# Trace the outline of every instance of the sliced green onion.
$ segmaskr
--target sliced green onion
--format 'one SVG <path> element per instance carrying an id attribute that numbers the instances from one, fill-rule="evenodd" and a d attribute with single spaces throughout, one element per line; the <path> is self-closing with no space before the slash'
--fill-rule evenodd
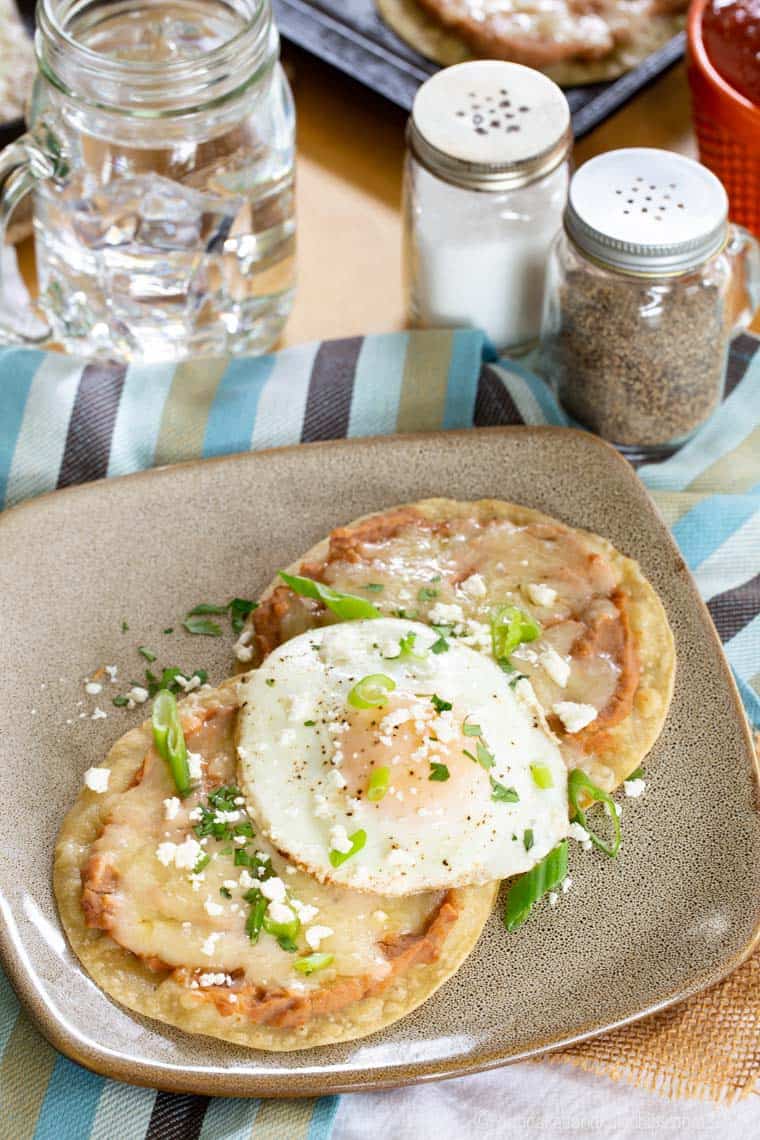
<path id="1" fill-rule="evenodd" d="M 428 587 L 421 587 L 417 595 L 419 602 L 424 602 L 431 601 L 438 597 L 439 593 L 439 589 Z"/>
<path id="2" fill-rule="evenodd" d="M 368 591 L 378 593 L 383 592 L 384 588 L 384 585 L 379 583 L 369 583 L 362 587 Z"/>
<path id="3" fill-rule="evenodd" d="M 437 655 L 449 650 L 449 644 L 446 638 L 443 634 L 440 634 L 435 642 L 431 646 L 431 652 Z"/>
<path id="4" fill-rule="evenodd" d="M 531 850 L 534 844 L 534 833 L 532 829 L 525 829 L 523 835 L 523 842 L 526 853 Z"/>
<path id="5" fill-rule="evenodd" d="M 491 799 L 496 802 L 505 802 L 512 803 L 519 802 L 519 796 L 515 789 L 511 787 L 507 787 L 491 777 L 490 779 L 492 791 L 491 795 Z"/>
<path id="6" fill-rule="evenodd" d="M 232 628 L 235 633 L 240 633 L 243 628 L 245 620 L 251 612 L 258 608 L 258 603 L 245 599 L 234 597 L 229 604 L 230 619 Z"/>
<path id="7" fill-rule="evenodd" d="M 645 771 L 643 766 L 639 766 L 631 773 L 625 778 L 625 782 L 641 779 L 645 778 Z"/>
<path id="8" fill-rule="evenodd" d="M 493 768 L 495 761 L 493 755 L 485 746 L 480 739 L 476 744 L 477 762 L 486 770 Z"/>
<path id="9" fill-rule="evenodd" d="M 181 797 L 187 796 L 191 789 L 191 783 L 185 739 L 179 718 L 176 700 L 168 690 L 162 688 L 155 697 L 152 713 L 152 728 L 154 744 L 158 753 L 168 765 L 178 792 Z"/>
<path id="10" fill-rule="evenodd" d="M 390 768 L 386 766 L 375 767 L 370 774 L 367 790 L 367 799 L 371 802 L 378 802 L 383 799 L 389 789 L 390 781 Z"/>
<path id="11" fill-rule="evenodd" d="M 346 852 L 341 852 L 334 849 L 330 851 L 329 856 L 332 867 L 337 868 L 361 850 L 366 844 L 367 835 L 365 829 L 361 829 L 349 836 L 351 846 L 350 850 Z"/>
<path id="12" fill-rule="evenodd" d="M 530 616 L 515 606 L 501 605 L 492 612 L 491 623 L 492 650 L 494 656 L 500 664 L 507 663 L 510 656 L 521 643 L 535 641 L 541 634 L 541 626 Z"/>
<path id="13" fill-rule="evenodd" d="M 513 931 L 523 924 L 534 904 L 544 895 L 558 886 L 566 878 L 568 866 L 567 840 L 563 840 L 528 872 L 518 877 L 511 883 L 507 897 L 504 915 L 504 924 L 509 931 Z"/>
<path id="14" fill-rule="evenodd" d="M 192 874 L 199 874 L 209 863 L 211 859 L 211 855 L 204 852 L 197 860 L 193 868 Z"/>
<path id="15" fill-rule="evenodd" d="M 449 768 L 445 764 L 437 762 L 431 762 L 430 767 L 431 770 L 428 779 L 435 782 L 444 782 L 448 780 L 450 776 Z"/>
<path id="16" fill-rule="evenodd" d="M 320 601 L 342 620 L 372 619 L 380 617 L 380 612 L 369 600 L 349 594 L 339 592 L 325 585 L 307 577 L 292 575 L 280 570 L 279 576 L 296 594 Z"/>
<path id="17" fill-rule="evenodd" d="M 589 838 L 596 847 L 611 858 L 616 857 L 620 848 L 622 836 L 620 823 L 614 801 L 608 793 L 594 785 L 585 773 L 580 769 L 575 769 L 568 776 L 568 798 L 575 817 L 588 833 Z M 614 835 L 612 843 L 607 843 L 592 831 L 587 821 L 585 810 L 580 805 L 579 801 L 582 796 L 587 802 L 587 808 L 598 802 L 604 803 L 609 808 L 609 815 L 613 825 Z"/>
<path id="18" fill-rule="evenodd" d="M 228 605 L 220 605 L 201 603 L 192 608 L 188 613 L 187 617 L 207 615 L 219 615 L 227 613 Z"/>
<path id="19" fill-rule="evenodd" d="M 274 921 L 265 913 L 263 917 L 263 927 L 266 932 L 274 936 L 282 946 L 282 940 L 295 944 L 295 940 L 300 929 L 300 921 L 296 915 L 293 915 L 293 919 L 287 922 L 280 923 Z"/>
<path id="20" fill-rule="evenodd" d="M 334 959 L 334 955 L 329 953 L 320 953 L 316 952 L 298 959 L 293 964 L 295 969 L 304 974 L 309 975 L 330 965 Z"/>
<path id="21" fill-rule="evenodd" d="M 138 646 L 138 653 L 146 660 L 150 663 L 154 662 L 158 656 L 145 646 Z"/>
<path id="22" fill-rule="evenodd" d="M 244 895 L 244 900 L 252 905 L 246 920 L 245 929 L 251 942 L 256 943 L 263 925 L 265 913 L 268 905 L 268 901 L 257 888 L 253 888 Z"/>
<path id="23" fill-rule="evenodd" d="M 347 703 L 356 709 L 383 708 L 388 702 L 388 693 L 396 689 L 396 682 L 385 674 L 373 674 L 364 677 L 354 685 L 348 694 Z"/>
<path id="24" fill-rule="evenodd" d="M 463 724 L 463 735 L 470 737 L 479 737 L 482 733 L 481 726 L 476 724 L 465 721 Z"/>
<path id="25" fill-rule="evenodd" d="M 387 660 L 424 660 L 426 656 L 425 652 L 419 654 L 414 651 L 414 647 L 416 640 L 416 634 L 411 631 L 399 641 L 399 653 L 390 657 L 386 657 Z"/>
<path id="26" fill-rule="evenodd" d="M 453 709 L 452 703 L 441 698 L 437 694 L 433 694 L 430 699 L 437 713 L 439 713 Z"/>
<path id="27" fill-rule="evenodd" d="M 537 787 L 543 790 L 552 788 L 554 784 L 552 773 L 550 769 L 546 764 L 540 763 L 535 763 L 530 765 L 531 774 L 534 782 Z"/>

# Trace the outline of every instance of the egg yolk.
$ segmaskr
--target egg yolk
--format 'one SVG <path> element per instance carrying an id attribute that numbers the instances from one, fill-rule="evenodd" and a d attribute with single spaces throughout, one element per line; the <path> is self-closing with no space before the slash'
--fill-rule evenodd
<path id="1" fill-rule="evenodd" d="M 366 801 L 372 773 L 384 768 L 388 770 L 387 791 L 374 805 L 385 814 L 397 816 L 415 814 L 420 808 L 445 811 L 446 804 L 489 789 L 488 773 L 464 751 L 476 755 L 477 740 L 463 733 L 464 714 L 455 708 L 438 713 L 428 697 L 417 698 L 409 694 L 395 694 L 382 709 L 347 710 L 346 727 L 339 737 L 338 749 L 340 761 L 339 770 L 347 783 L 346 794 Z"/>

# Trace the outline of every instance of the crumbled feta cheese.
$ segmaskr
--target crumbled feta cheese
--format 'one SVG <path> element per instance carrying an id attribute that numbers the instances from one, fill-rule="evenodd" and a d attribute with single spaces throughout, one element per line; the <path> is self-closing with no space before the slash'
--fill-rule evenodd
<path id="1" fill-rule="evenodd" d="M 481 598 L 486 596 L 487 590 L 486 584 L 482 575 L 478 573 L 474 573 L 467 578 L 461 585 L 461 591 L 473 598 Z"/>
<path id="2" fill-rule="evenodd" d="M 548 897 L 550 907 L 555 908 L 557 905 L 559 898 L 559 894 L 555 891 L 550 891 Z"/>
<path id="3" fill-rule="evenodd" d="M 204 903 L 204 908 L 211 917 L 222 915 L 224 909 L 222 905 L 209 898 L 207 898 Z"/>
<path id="4" fill-rule="evenodd" d="M 107 791 L 109 785 L 110 775 L 110 769 L 101 767 L 91 767 L 84 773 L 84 782 L 87 788 L 97 793 L 103 793 Z"/>
<path id="5" fill-rule="evenodd" d="M 243 663 L 247 663 L 251 661 L 253 657 L 253 647 L 243 644 L 240 639 L 234 646 L 234 654 L 237 660 Z"/>
<path id="6" fill-rule="evenodd" d="M 327 818 L 330 814 L 330 808 L 326 798 L 323 794 L 315 792 L 313 797 L 314 801 L 314 814 L 316 818 Z"/>
<path id="7" fill-rule="evenodd" d="M 318 950 L 322 941 L 333 935 L 333 929 L 327 926 L 315 925 L 305 930 L 305 939 L 307 943 L 312 950 Z"/>
<path id="8" fill-rule="evenodd" d="M 203 813 L 202 809 L 199 805 L 189 811 L 188 815 L 188 819 L 194 823 L 198 822 L 202 819 Z"/>
<path id="9" fill-rule="evenodd" d="M 630 798 L 638 798 L 644 793 L 646 786 L 646 781 L 642 778 L 637 778 L 624 781 L 624 791 L 626 796 Z"/>
<path id="10" fill-rule="evenodd" d="M 291 899 L 290 904 L 302 923 L 306 924 L 312 921 L 319 912 L 318 908 L 310 904 L 305 904 L 296 899 Z"/>
<path id="11" fill-rule="evenodd" d="M 247 869 L 243 868 L 240 873 L 239 882 L 240 887 L 244 890 L 247 890 L 258 884 L 258 880 L 251 875 Z"/>
<path id="12" fill-rule="evenodd" d="M 231 891 L 237 888 L 238 884 L 237 880 L 224 880 L 223 883 L 224 888 Z"/>
<path id="13" fill-rule="evenodd" d="M 181 806 L 179 798 L 175 797 L 171 797 L 163 800 L 164 814 L 164 819 L 170 821 L 175 819 Z"/>
<path id="14" fill-rule="evenodd" d="M 290 728 L 286 728 L 281 733 L 279 739 L 279 744 L 284 748 L 294 747 L 296 745 L 297 737 L 296 731 Z"/>
<path id="15" fill-rule="evenodd" d="M 276 900 L 269 903 L 267 910 L 267 915 L 273 923 L 286 925 L 294 921 L 296 916 L 290 907 L 279 901 Z"/>
<path id="16" fill-rule="evenodd" d="M 201 987 L 218 986 L 229 984 L 230 979 L 228 975 L 222 972 L 216 973 L 202 973 L 198 980 Z"/>
<path id="17" fill-rule="evenodd" d="M 118 669 L 116 665 L 105 665 L 104 667 L 105 671 L 108 675 L 111 683 L 116 683 Z"/>
<path id="18" fill-rule="evenodd" d="M 103 710 L 96 706 L 96 707 L 91 715 L 91 720 L 105 719 L 107 717 L 107 713 Z"/>
<path id="19" fill-rule="evenodd" d="M 380 909 L 373 911 L 372 916 L 373 920 L 379 923 L 386 923 L 389 918 L 388 914 L 384 911 Z"/>
<path id="20" fill-rule="evenodd" d="M 101 683 L 93 681 L 88 681 L 85 685 L 85 691 L 90 695 L 96 695 L 101 692 L 103 687 Z"/>
<path id="21" fill-rule="evenodd" d="M 461 606 L 457 604 L 449 604 L 436 602 L 431 608 L 428 614 L 428 619 L 431 624 L 440 625 L 455 625 L 464 621 L 464 614 Z"/>
<path id="22" fill-rule="evenodd" d="M 260 887 L 262 895 L 270 901 L 274 901 L 283 902 L 286 897 L 286 888 L 284 883 L 281 878 L 274 876 L 262 882 Z"/>
<path id="23" fill-rule="evenodd" d="M 188 751 L 187 756 L 187 760 L 190 777 L 192 781 L 199 781 L 202 777 L 202 754 Z"/>
<path id="24" fill-rule="evenodd" d="M 407 851 L 401 848 L 393 848 L 386 856 L 386 862 L 391 866 L 410 866 L 414 865 L 416 861 L 414 855 Z"/>
<path id="25" fill-rule="evenodd" d="M 567 875 L 565 879 L 562 881 L 561 888 L 563 894 L 568 893 L 572 886 L 572 880 L 571 876 Z"/>
<path id="26" fill-rule="evenodd" d="M 557 598 L 557 591 L 545 584 L 539 583 L 532 583 L 527 586 L 527 592 L 530 599 L 534 604 L 541 606 L 551 606 Z"/>
<path id="27" fill-rule="evenodd" d="M 181 845 L 169 841 L 160 843 L 156 851 L 156 856 L 163 865 L 168 866 L 173 863 L 178 868 L 192 869 L 196 864 L 203 853 L 203 849 L 200 843 L 188 835 Z"/>
<path id="28" fill-rule="evenodd" d="M 197 674 L 194 674 L 189 678 L 179 673 L 175 678 L 178 685 L 182 688 L 183 692 L 187 694 L 199 688 L 200 688 L 201 682 Z"/>
<path id="29" fill-rule="evenodd" d="M 212 932 L 203 943 L 201 947 L 201 952 L 206 956 L 211 957 L 214 953 L 216 943 L 221 936 L 221 932 Z"/>
<path id="30" fill-rule="evenodd" d="M 571 667 L 569 661 L 563 657 L 550 645 L 543 649 L 538 658 L 540 664 L 553 681 L 562 688 L 566 686 L 570 675 Z"/>
<path id="31" fill-rule="evenodd" d="M 337 825 L 330 829 L 329 838 L 330 848 L 344 854 L 352 851 L 352 842 L 348 837 L 346 829 L 341 825 Z"/>
<path id="32" fill-rule="evenodd" d="M 336 768 L 331 771 L 331 778 L 334 784 L 338 789 L 342 789 L 347 786 L 347 782 L 345 778 L 339 770 Z"/>
<path id="33" fill-rule="evenodd" d="M 590 850 L 592 846 L 592 842 L 586 829 L 580 823 L 573 822 L 569 824 L 568 833 L 569 837 L 581 843 L 584 850 Z"/>
<path id="34" fill-rule="evenodd" d="M 136 704 L 143 704 L 149 699 L 149 691 L 142 686 L 136 685 L 131 687 L 127 694 L 128 700 L 132 701 Z"/>
<path id="35" fill-rule="evenodd" d="M 597 717 L 597 710 L 593 705 L 564 701 L 554 704 L 553 711 L 560 719 L 569 733 L 578 733 Z"/>

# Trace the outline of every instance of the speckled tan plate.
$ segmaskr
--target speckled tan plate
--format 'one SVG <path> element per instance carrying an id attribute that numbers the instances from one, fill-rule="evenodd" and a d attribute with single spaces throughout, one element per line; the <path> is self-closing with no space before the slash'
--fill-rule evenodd
<path id="1" fill-rule="evenodd" d="M 170 1090 L 243 1095 L 296 1095 L 380 1087 L 485 1069 L 579 1040 L 676 1002 L 724 976 L 750 951 L 760 928 L 760 822 L 757 772 L 746 722 L 716 635 L 668 532 L 632 471 L 615 452 L 589 435 L 562 429 L 507 428 L 307 446 L 191 464 L 58 492 L 0 516 L 0 762 L 2 960 L 22 1000 L 45 1035 L 64 1053 L 105 1074 Z M 637 559 L 663 599 L 677 640 L 678 671 L 674 701 L 664 732 L 649 760 L 647 795 L 624 804 L 624 847 L 617 862 L 572 847 L 573 889 L 553 911 L 544 904 L 518 934 L 507 935 L 496 914 L 461 971 L 414 1014 L 366 1040 L 299 1053 L 257 1053 L 175 1031 L 133 1015 L 108 1000 L 80 969 L 61 932 L 50 884 L 54 836 L 87 768 L 139 717 L 101 701 L 108 719 L 81 718 L 82 678 L 101 663 L 115 663 L 125 680 L 142 673 L 138 643 L 161 650 L 160 664 L 207 668 L 214 682 L 232 670 L 231 640 L 161 634 L 197 602 L 252 595 L 332 527 L 373 509 L 434 495 L 462 498 L 501 497 L 532 506 L 609 537 L 621 550 Z"/>

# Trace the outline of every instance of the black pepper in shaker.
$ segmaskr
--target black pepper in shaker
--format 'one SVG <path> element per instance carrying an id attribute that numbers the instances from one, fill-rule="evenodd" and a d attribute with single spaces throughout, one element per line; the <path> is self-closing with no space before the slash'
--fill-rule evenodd
<path id="1" fill-rule="evenodd" d="M 727 197 L 719 180 L 700 164 L 677 154 L 649 148 L 631 148 L 600 155 L 579 168 L 571 183 L 563 233 L 555 243 L 548 272 L 538 367 L 552 386 L 565 410 L 577 421 L 606 438 L 632 458 L 653 458 L 667 453 L 686 440 L 708 418 L 721 400 L 729 341 L 734 323 L 732 246 L 754 240 L 745 234 L 733 235 L 727 221 Z"/>

